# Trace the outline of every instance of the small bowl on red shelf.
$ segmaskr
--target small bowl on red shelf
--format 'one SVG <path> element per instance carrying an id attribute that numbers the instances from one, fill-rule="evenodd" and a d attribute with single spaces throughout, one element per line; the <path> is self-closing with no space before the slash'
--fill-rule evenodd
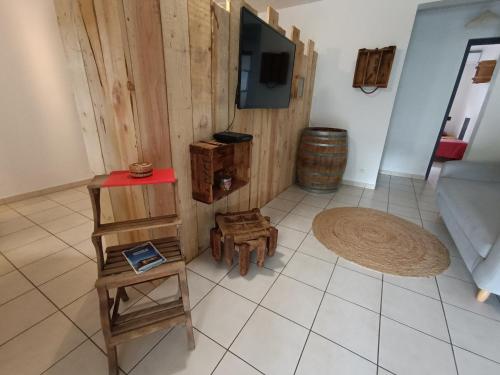
<path id="1" fill-rule="evenodd" d="M 153 168 L 152 163 L 148 162 L 142 162 L 138 163 L 133 163 L 129 165 L 129 168 L 130 176 L 134 178 L 142 178 L 151 176 L 153 172 Z"/>

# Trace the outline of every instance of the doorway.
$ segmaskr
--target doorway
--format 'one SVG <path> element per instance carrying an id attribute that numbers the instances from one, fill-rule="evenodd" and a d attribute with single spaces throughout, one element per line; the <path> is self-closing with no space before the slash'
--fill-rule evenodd
<path id="1" fill-rule="evenodd" d="M 469 144 L 473 139 L 474 134 L 479 124 L 478 119 L 482 108 L 486 100 L 492 74 L 500 57 L 500 37 L 490 38 L 472 39 L 468 42 L 456 80 L 427 169 L 425 178 L 434 184 L 436 183 L 443 163 L 450 160 L 461 160 Z"/>

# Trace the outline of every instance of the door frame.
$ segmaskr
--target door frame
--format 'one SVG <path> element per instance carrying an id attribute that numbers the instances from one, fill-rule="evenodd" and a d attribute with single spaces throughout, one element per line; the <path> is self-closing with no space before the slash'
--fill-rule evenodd
<path id="1" fill-rule="evenodd" d="M 500 37 L 492 37 L 488 38 L 484 38 L 470 39 L 467 44 L 462 60 L 457 76 L 447 108 L 445 113 L 443 119 L 440 130 L 437 137 L 433 151 L 431 155 L 430 159 L 425 176 L 425 180 L 427 180 L 430 173 L 431 169 L 441 136 L 445 128 L 449 115 L 451 111 L 454 100 L 456 96 L 466 63 L 469 53 L 472 47 L 482 45 L 496 44 L 500 44 Z"/>

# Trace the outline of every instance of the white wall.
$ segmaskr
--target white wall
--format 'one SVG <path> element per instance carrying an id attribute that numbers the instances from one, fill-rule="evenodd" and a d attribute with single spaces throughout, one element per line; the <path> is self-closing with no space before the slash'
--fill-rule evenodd
<path id="1" fill-rule="evenodd" d="M 478 61 L 468 61 L 465 66 L 453 104 L 449 116 L 452 118 L 446 123 L 445 132 L 450 136 L 458 137 L 466 116 L 470 118 L 469 127 L 477 118 L 471 118 L 468 112 L 474 112 L 478 115 L 487 90 L 488 84 L 480 84 L 482 90 L 473 90 L 473 86 L 472 79 L 475 74 Z M 474 103 L 474 108 L 470 105 Z M 484 92 L 484 95 L 480 95 Z"/>
<path id="2" fill-rule="evenodd" d="M 485 111 L 476 113 L 478 121 L 488 109 L 488 116 L 483 129 L 477 129 L 473 126 L 468 128 L 464 139 L 467 141 L 471 139 L 473 134 L 474 148 L 471 143 L 465 155 L 466 159 L 482 160 L 483 156 L 482 153 L 483 149 L 488 151 L 489 147 L 485 143 L 489 144 L 490 140 L 490 135 L 492 135 L 492 139 L 500 139 L 498 130 L 500 121 L 500 117 L 497 113 L 495 116 L 495 106 L 485 107 Z M 497 66 L 496 71 L 500 70 L 500 44 L 495 45 L 490 45 L 482 47 L 482 51 L 481 60 L 497 60 Z M 496 85 L 494 80 L 487 83 L 473 85 L 474 99 L 479 101 L 480 95 L 484 96 L 485 101 L 490 88 L 494 91 L 500 90 L 500 81 Z M 492 161 L 500 161 L 499 151 L 497 147 L 493 150 L 492 157 L 486 158 Z M 470 106 L 474 107 L 476 103 L 472 102 Z M 494 103 L 494 99 L 488 99 Z M 470 150 L 474 151 L 470 155 Z"/>
<path id="3" fill-rule="evenodd" d="M 318 61 L 311 117 L 311 124 L 348 129 L 349 143 L 349 155 L 344 180 L 371 186 L 375 184 L 400 75 L 417 7 L 424 0 L 358 0 L 342 1 L 324 0 L 308 4 L 279 10 L 281 26 L 289 26 L 293 24 L 300 28 L 302 41 L 309 38 L 315 41 L 319 56 Z M 396 44 L 397 51 L 388 88 L 380 90 L 372 95 L 365 95 L 358 89 L 351 88 L 358 49 L 383 47 Z"/>
<path id="4" fill-rule="evenodd" d="M 476 129 L 475 134 L 473 134 L 472 141 L 467 150 L 465 156 L 465 160 L 482 161 L 489 161 L 500 162 L 500 91 L 499 62 L 495 70 L 494 76 L 490 84 L 490 88 L 487 99 L 487 104 L 483 110 L 479 117 L 479 124 Z"/>
<path id="5" fill-rule="evenodd" d="M 488 22 L 469 28 L 465 28 L 466 23 L 488 8 L 500 15 L 500 0 L 445 8 L 420 10 L 417 15 L 393 111 L 382 162 L 381 169 L 392 173 L 424 176 L 432 153 L 459 69 L 468 40 L 475 38 L 500 36 L 500 21 Z M 493 107 L 499 107 L 492 94 L 490 99 L 485 105 L 485 120 L 491 121 L 491 128 L 495 121 L 500 124 L 500 117 L 495 117 L 498 113 Z M 479 124 L 478 128 L 482 133 L 488 128 Z M 473 142 L 481 139 L 479 132 Z"/>
<path id="6" fill-rule="evenodd" d="M 71 85 L 58 28 L 52 0 L 0 0 L 0 122 L 0 199 L 45 188 L 82 180 L 91 176 L 72 94 Z"/>

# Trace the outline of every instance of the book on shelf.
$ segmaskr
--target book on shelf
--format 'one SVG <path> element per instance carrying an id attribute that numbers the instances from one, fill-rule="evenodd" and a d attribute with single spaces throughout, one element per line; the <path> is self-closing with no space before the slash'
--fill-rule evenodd
<path id="1" fill-rule="evenodd" d="M 122 252 L 128 262 L 136 273 L 139 274 L 151 269 L 166 262 L 166 259 L 151 242 L 147 242 L 133 248 L 125 250 Z"/>

